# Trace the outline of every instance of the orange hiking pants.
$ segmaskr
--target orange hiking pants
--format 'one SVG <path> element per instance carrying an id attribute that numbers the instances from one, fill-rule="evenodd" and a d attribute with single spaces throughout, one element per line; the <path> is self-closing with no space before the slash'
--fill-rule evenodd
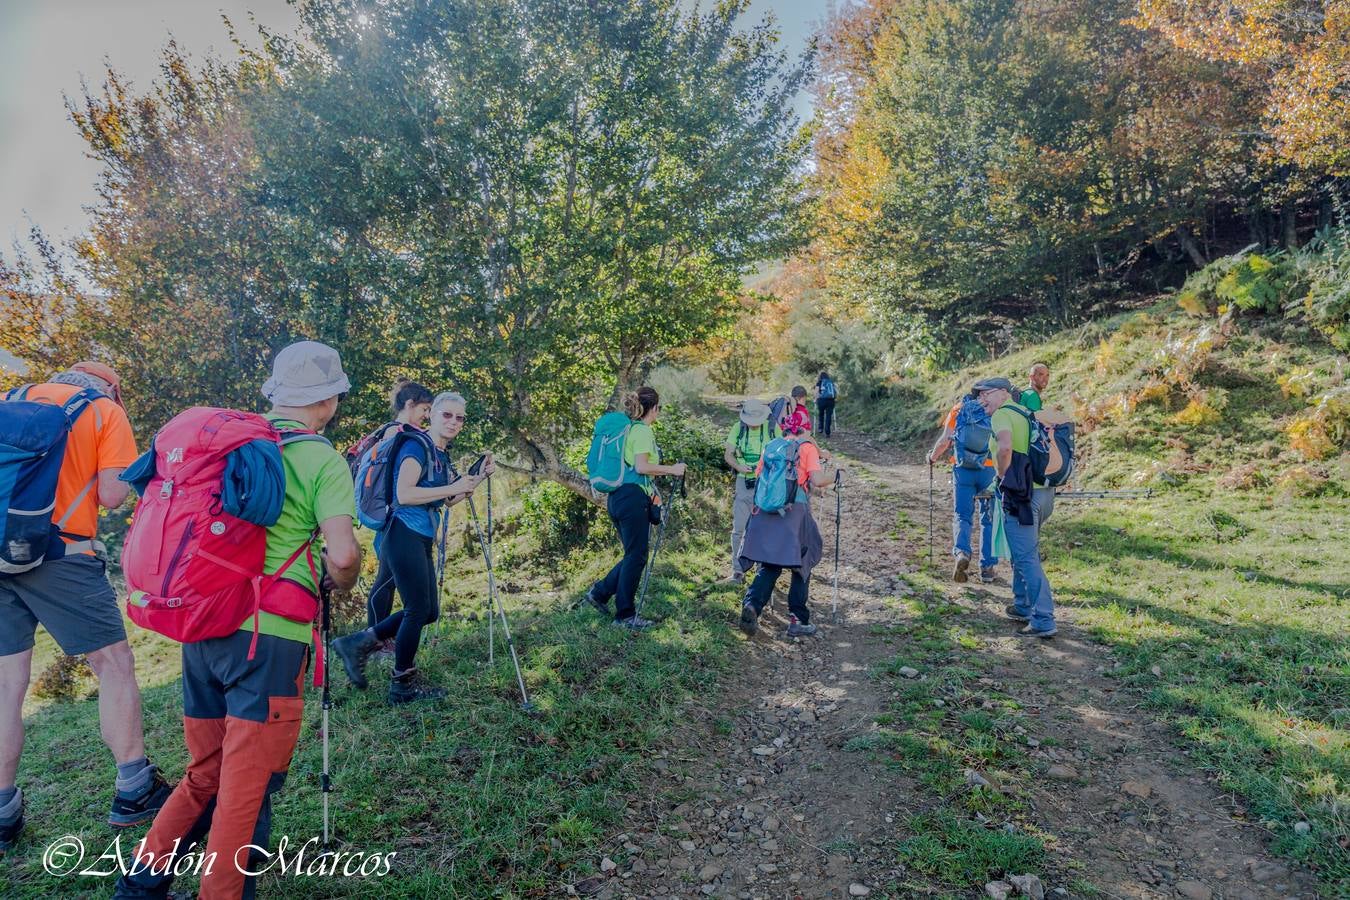
<path id="1" fill-rule="evenodd" d="M 119 879 L 116 897 L 163 897 L 167 895 L 176 840 L 178 852 L 187 851 L 207 834 L 200 900 L 233 900 L 254 897 L 255 878 L 248 874 L 266 865 L 265 858 L 248 850 L 249 845 L 267 848 L 270 836 L 270 796 L 284 784 L 301 726 L 304 681 L 310 645 L 268 635 L 259 636 L 254 660 L 247 659 L 252 632 L 244 631 L 222 638 L 188 644 L 183 646 L 184 731 L 191 760 L 184 777 L 156 818 L 138 853 L 139 870 Z"/>

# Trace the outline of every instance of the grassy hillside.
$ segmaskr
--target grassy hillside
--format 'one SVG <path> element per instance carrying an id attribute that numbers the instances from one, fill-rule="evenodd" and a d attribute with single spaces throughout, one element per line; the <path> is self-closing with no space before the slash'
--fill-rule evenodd
<path id="1" fill-rule="evenodd" d="M 1117 650 L 1122 663 L 1113 675 L 1138 690 L 1176 729 L 1188 754 L 1242 800 L 1243 818 L 1271 831 L 1276 850 L 1315 867 L 1329 886 L 1350 880 L 1350 576 L 1345 528 L 1350 518 L 1350 391 L 1345 360 L 1315 333 L 1278 320 L 1191 319 L 1166 301 L 1149 310 L 1086 326 L 951 377 L 929 392 L 923 420 L 930 422 L 978 377 L 1000 373 L 1022 383 L 1032 362 L 1045 360 L 1054 371 L 1046 402 L 1072 410 L 1080 424 L 1078 489 L 1153 487 L 1151 500 L 1059 503 L 1042 539 L 1049 578 L 1071 619 Z"/>

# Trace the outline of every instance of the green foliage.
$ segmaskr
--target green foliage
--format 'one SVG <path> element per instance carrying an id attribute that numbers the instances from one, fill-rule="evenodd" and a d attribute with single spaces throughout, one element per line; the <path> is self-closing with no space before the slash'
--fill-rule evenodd
<path id="1" fill-rule="evenodd" d="M 1278 312 L 1285 301 L 1293 272 L 1284 256 L 1276 253 L 1266 255 L 1254 254 L 1246 255 L 1219 280 L 1215 287 L 1215 292 L 1218 297 L 1235 305 L 1240 309 L 1257 312 Z"/>
<path id="2" fill-rule="evenodd" d="M 1020 874 L 1036 870 L 1044 859 L 1045 852 L 1040 840 L 1024 834 L 1011 834 L 957 818 L 948 811 L 917 815 L 907 821 L 907 828 L 915 835 L 900 844 L 899 857 L 904 864 L 949 886 L 971 888 L 978 887 L 1003 874 Z"/>
<path id="3" fill-rule="evenodd" d="M 552 481 L 541 481 L 527 487 L 522 493 L 523 509 L 520 516 L 520 524 L 538 539 L 540 552 L 546 557 L 558 557 L 578 548 L 586 542 L 593 528 L 603 517 L 603 511 L 578 493 Z"/>
<path id="4" fill-rule="evenodd" d="M 1350 227 L 1343 224 L 1339 227 L 1323 229 L 1295 258 L 1300 278 L 1307 286 L 1306 295 L 1290 297 L 1285 309 L 1303 314 L 1317 327 L 1324 332 L 1335 346 L 1343 352 L 1350 351 Z"/>

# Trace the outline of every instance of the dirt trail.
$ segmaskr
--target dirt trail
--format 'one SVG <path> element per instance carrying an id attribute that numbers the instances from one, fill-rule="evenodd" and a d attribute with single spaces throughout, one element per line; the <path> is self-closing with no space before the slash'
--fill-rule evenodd
<path id="1" fill-rule="evenodd" d="M 912 569 L 926 549 L 928 467 L 856 438 L 835 438 L 851 469 L 842 534 L 841 622 L 831 624 L 832 559 L 820 564 L 812 586 L 812 607 L 822 635 L 799 641 L 785 639 L 786 608 L 780 591 L 714 708 L 691 711 L 691 723 L 655 764 L 658 773 L 641 799 L 630 802 L 626 833 L 617 836 L 612 855 L 627 862 L 570 890 L 603 897 L 819 898 L 857 896 L 913 896 L 895 853 L 907 817 L 935 803 L 934 795 L 869 754 L 845 750 L 846 742 L 873 729 L 887 702 L 887 685 L 869 674 L 874 665 L 901 652 L 905 639 L 879 626 L 904 625 L 908 614 L 886 600 L 904 592 L 898 576 Z M 969 611 L 967 624 L 980 638 L 980 653 L 995 656 L 990 684 L 1023 704 L 1038 748 L 1030 752 L 1042 774 L 1031 788 L 1031 819 L 1049 837 L 1053 852 L 1045 875 L 1047 896 L 1069 896 L 1071 860 L 1083 864 L 1078 875 L 1111 898 L 1314 898 L 1313 880 L 1269 854 L 1257 829 L 1233 818 L 1237 805 L 1191 766 L 1163 727 L 1105 673 L 1113 664 L 1109 650 L 1086 639 L 1063 614 L 1058 638 L 1047 642 L 1019 639 L 1001 610 L 1010 597 L 1005 581 L 991 585 L 950 586 L 949 597 Z M 832 496 L 815 506 L 827 548 L 832 550 L 834 501 Z M 898 506 L 920 529 L 904 536 L 895 529 Z M 939 534 L 950 527 L 939 511 Z M 728 606 L 728 628 L 738 612 Z"/>

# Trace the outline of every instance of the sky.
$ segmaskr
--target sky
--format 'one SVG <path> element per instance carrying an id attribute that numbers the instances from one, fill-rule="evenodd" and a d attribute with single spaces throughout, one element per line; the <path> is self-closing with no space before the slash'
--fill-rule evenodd
<path id="1" fill-rule="evenodd" d="M 87 218 L 83 208 L 95 202 L 96 169 L 68 118 L 62 94 L 79 97 L 82 77 L 95 87 L 101 82 L 105 59 L 128 78 L 134 90 L 145 90 L 158 75 L 159 51 L 171 34 L 193 57 L 232 50 L 221 15 L 229 16 L 242 34 L 251 34 L 249 14 L 270 30 L 287 32 L 297 25 L 295 10 L 282 0 L 0 0 L 0 254 L 4 254 L 36 224 L 60 244 L 83 232 Z M 749 22 L 771 10 L 776 14 L 785 43 L 794 53 L 802 50 L 829 9 L 830 0 L 753 0 Z M 798 105 L 804 114 L 810 106 L 805 94 Z"/>

